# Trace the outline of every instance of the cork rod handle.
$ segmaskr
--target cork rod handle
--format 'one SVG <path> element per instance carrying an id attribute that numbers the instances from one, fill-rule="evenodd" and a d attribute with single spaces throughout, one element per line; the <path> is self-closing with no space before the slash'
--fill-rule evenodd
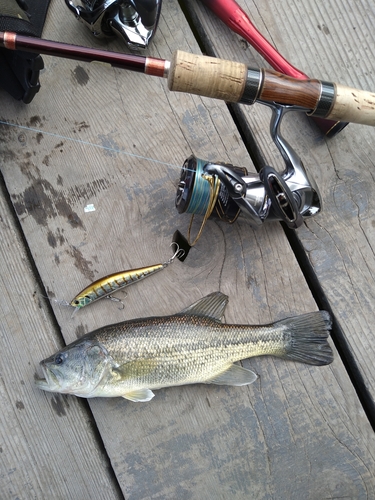
<path id="1" fill-rule="evenodd" d="M 179 50 L 174 53 L 171 61 L 168 79 L 168 86 L 170 90 L 189 93 L 224 100 L 230 102 L 236 102 L 240 101 L 246 83 L 247 73 L 247 68 L 245 64 L 223 60 L 211 57 L 187 53 Z"/>
<path id="2" fill-rule="evenodd" d="M 284 104 L 294 104 L 306 107 L 307 111 L 315 109 L 320 95 L 320 82 L 316 80 L 308 80 L 302 81 L 271 70 L 249 69 L 245 64 L 216 58 L 188 53 L 176 50 L 171 61 L 168 79 L 169 90 L 189 93 L 224 100 L 230 102 L 239 102 L 252 103 L 258 99 L 278 102 Z"/>
<path id="3" fill-rule="evenodd" d="M 367 125 L 371 126 L 375 126 L 375 93 L 348 87 L 339 84 L 335 84 L 336 94 L 335 100 L 330 111 L 325 118 L 334 120 L 338 117 L 337 119 L 349 122 Z"/>
<path id="4" fill-rule="evenodd" d="M 263 70 L 249 69 L 245 64 L 211 57 L 187 53 L 182 51 L 176 51 L 171 61 L 168 77 L 168 86 L 170 90 L 189 93 L 223 100 L 229 102 L 235 102 L 251 104 L 257 100 L 300 106 L 308 110 L 310 115 L 333 120 L 338 120 L 375 126 L 375 93 L 368 92 L 314 79 L 302 80 L 293 78 L 272 70 Z"/>

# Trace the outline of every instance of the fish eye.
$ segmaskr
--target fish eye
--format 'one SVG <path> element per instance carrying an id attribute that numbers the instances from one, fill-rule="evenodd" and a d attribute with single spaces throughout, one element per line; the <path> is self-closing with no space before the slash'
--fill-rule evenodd
<path id="1" fill-rule="evenodd" d="M 60 353 L 58 353 L 55 357 L 55 361 L 54 359 L 55 364 L 59 365 L 62 364 L 64 360 L 64 356 Z"/>

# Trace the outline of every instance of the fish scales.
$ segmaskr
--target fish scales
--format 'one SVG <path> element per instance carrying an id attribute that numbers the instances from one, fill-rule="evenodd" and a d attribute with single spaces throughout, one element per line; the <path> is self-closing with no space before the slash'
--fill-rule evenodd
<path id="1" fill-rule="evenodd" d="M 180 313 L 171 316 L 137 319 L 103 327 L 85 335 L 48 359 L 40 362 L 45 377 L 36 382 L 41 389 L 72 394 L 85 397 L 109 396 L 121 396 L 134 401 L 149 401 L 153 396 L 153 389 L 197 383 L 206 383 L 234 385 L 245 385 L 254 382 L 257 377 L 255 373 L 236 364 L 240 360 L 259 355 L 271 355 L 316 365 L 329 364 L 333 359 L 332 351 L 327 341 L 331 324 L 329 313 L 322 311 L 285 319 L 273 324 L 256 326 L 224 324 L 220 321 L 227 303 L 227 297 L 218 291 L 202 299 Z"/>
<path id="2" fill-rule="evenodd" d="M 102 343 L 120 364 L 130 360 L 132 356 L 146 357 L 151 356 L 165 363 L 179 358 L 184 354 L 195 359 L 200 357 L 236 361 L 249 357 L 273 352 L 280 355 L 284 352 L 284 344 L 290 336 L 283 325 L 276 329 L 272 325 L 268 326 L 252 327 L 245 325 L 227 325 L 205 318 L 180 315 L 169 318 L 154 317 L 120 324 L 102 328 L 93 333 L 93 338 Z"/>
<path id="3" fill-rule="evenodd" d="M 114 361 L 120 365 L 128 364 L 141 359 L 143 364 L 141 374 L 138 362 L 131 365 L 132 371 L 123 372 L 122 381 L 130 378 L 146 385 L 151 389 L 161 388 L 166 382 L 170 385 L 181 385 L 206 381 L 223 371 L 223 366 L 229 366 L 234 362 L 254 356 L 265 354 L 284 355 L 288 334 L 283 326 L 276 330 L 271 327 L 250 328 L 245 325 L 226 325 L 204 318 L 199 317 L 192 320 L 191 316 L 176 316 L 166 320 L 162 318 L 151 318 L 135 323 L 127 323 L 116 326 L 104 328 L 93 334 L 92 339 L 104 345 Z"/>

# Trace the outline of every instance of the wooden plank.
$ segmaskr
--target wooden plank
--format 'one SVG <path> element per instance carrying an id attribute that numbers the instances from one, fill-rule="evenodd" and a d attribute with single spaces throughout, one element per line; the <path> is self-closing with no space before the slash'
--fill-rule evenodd
<path id="1" fill-rule="evenodd" d="M 372 305 L 374 297 L 374 249 L 373 224 L 375 208 L 374 201 L 374 164 L 372 152 L 374 137 L 374 128 L 351 124 L 334 139 L 324 141 L 319 135 L 319 131 L 310 125 L 304 117 L 292 118 L 289 114 L 282 131 L 301 156 L 307 169 L 314 177 L 320 189 L 324 204 L 324 211 L 319 217 L 309 220 L 297 233 L 305 249 L 321 286 L 337 319 L 343 335 L 342 344 L 349 346 L 350 356 L 349 363 L 360 369 L 359 388 L 372 414 L 375 410 L 375 389 L 372 363 L 375 347 L 372 331 L 375 319 Z M 373 29 L 375 14 L 370 2 L 363 2 L 361 6 L 350 0 L 342 1 L 339 10 L 334 2 L 317 3 L 293 1 L 269 1 L 265 9 L 264 2 L 240 0 L 239 4 L 249 15 L 255 25 L 290 62 L 310 76 L 368 90 L 373 89 Z M 219 57 L 233 58 L 258 66 L 269 67 L 256 51 L 226 27 L 198 2 L 192 2 L 193 8 Z M 269 163 L 282 166 L 274 148 L 269 146 L 264 112 L 260 106 L 240 107 Z"/>
<path id="2" fill-rule="evenodd" d="M 41 397 L 33 382 L 37 359 L 42 358 L 61 346 L 61 337 L 41 295 L 41 291 L 32 271 L 22 240 L 14 226 L 14 221 L 1 189 L 0 204 L 0 223 L 1 227 L 0 250 L 0 350 L 1 354 L 0 365 L 0 490 L 2 499 L 27 498 L 121 498 L 117 485 L 110 472 L 108 460 L 96 435 L 86 405 L 77 399 L 71 400 L 56 394 L 51 397 Z"/>
<path id="3" fill-rule="evenodd" d="M 168 92 L 164 81 L 95 65 L 45 58 L 46 68 L 42 76 L 42 90 L 27 108 L 5 96 L 1 120 L 17 126 L 2 125 L 2 150 L 7 159 L 2 169 L 6 184 L 66 343 L 100 325 L 141 316 L 174 313 L 206 294 L 219 289 L 231 297 L 225 320 L 235 323 L 261 323 L 317 308 L 282 230 L 276 222 L 254 232 L 244 220 L 231 225 L 210 221 L 185 263 L 175 262 L 170 268 L 128 289 L 124 310 L 106 299 L 71 316 L 71 310 L 61 305 L 92 280 L 117 270 L 150 264 L 168 259 L 172 252 L 169 246 L 175 228 L 186 232 L 190 216 L 177 214 L 173 205 L 180 164 L 192 151 L 200 157 L 254 168 L 224 103 Z M 239 388 L 197 386 L 160 390 L 150 404 L 136 404 L 121 399 L 93 400 L 89 403 L 124 496 L 134 499 L 155 498 L 244 498 L 318 498 L 347 496 L 361 499 L 374 497 L 374 435 L 338 356 L 331 367 L 316 368 L 265 358 L 243 362 L 261 375 L 254 386 Z M 197 45 L 176 1 L 164 1 L 159 29 L 149 53 L 168 58 L 176 48 L 198 52 Z M 44 37 L 65 41 L 86 44 L 101 45 L 71 17 L 66 17 L 63 4 L 51 5 Z M 35 392 L 35 401 L 51 401 L 56 396 Z M 111 49 L 124 50 L 119 41 L 107 42 Z M 88 204 L 94 204 L 94 212 L 83 211 Z M 34 368 L 40 359 L 40 353 L 32 358 Z M 262 116 L 258 126 L 267 121 Z"/>

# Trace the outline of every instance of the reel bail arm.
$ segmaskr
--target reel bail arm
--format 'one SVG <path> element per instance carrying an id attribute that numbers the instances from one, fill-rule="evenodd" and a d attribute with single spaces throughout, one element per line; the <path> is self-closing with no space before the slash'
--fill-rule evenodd
<path id="1" fill-rule="evenodd" d="M 232 169 L 224 165 L 208 163 L 204 168 L 205 172 L 211 175 L 216 175 L 225 187 L 230 198 L 243 210 L 248 214 L 255 226 L 259 226 L 262 225 L 262 220 L 252 204 L 246 197 L 247 191 L 247 186 L 243 178 Z"/>

